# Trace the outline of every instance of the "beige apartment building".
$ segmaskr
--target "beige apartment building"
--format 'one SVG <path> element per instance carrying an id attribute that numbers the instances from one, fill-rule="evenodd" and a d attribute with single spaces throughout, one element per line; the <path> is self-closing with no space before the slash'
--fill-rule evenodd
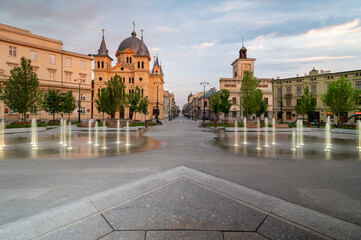
<path id="1" fill-rule="evenodd" d="M 239 57 L 231 64 L 233 68 L 233 78 L 220 78 L 220 89 L 226 89 L 230 91 L 230 100 L 232 101 L 232 105 L 230 110 L 230 114 L 228 114 L 229 119 L 243 119 L 243 113 L 242 108 L 240 102 L 240 90 L 243 77 L 245 71 L 250 71 L 254 74 L 254 66 L 255 58 L 247 58 L 247 50 L 243 45 L 239 52 Z M 267 112 L 261 117 L 273 117 L 273 105 L 272 82 L 272 78 L 256 78 L 260 83 L 258 88 L 262 90 L 265 100 L 268 106 Z"/>
<path id="2" fill-rule="evenodd" d="M 154 119 L 157 113 L 157 104 L 158 102 L 159 115 L 159 119 L 164 119 L 164 106 L 163 102 L 164 90 L 164 75 L 158 57 L 155 58 L 153 68 L 150 67 L 151 61 L 151 57 L 147 47 L 144 42 L 143 37 L 143 32 L 140 40 L 137 36 L 134 27 L 131 36 L 123 40 L 120 44 L 115 54 L 116 60 L 116 64 L 112 66 L 113 59 L 108 55 L 108 50 L 105 43 L 104 36 L 104 31 L 100 47 L 98 50 L 98 54 L 93 55 L 94 59 L 94 99 L 97 99 L 98 95 L 103 87 L 105 87 L 105 83 L 117 74 L 120 76 L 126 87 L 126 93 L 134 92 L 136 87 L 140 88 L 142 97 L 148 96 L 149 103 L 148 110 L 149 113 L 146 117 L 141 114 L 134 114 L 129 108 L 125 108 L 124 111 L 117 113 L 116 118 L 137 120 Z M 94 103 L 94 119 L 102 119 L 102 113 L 98 112 Z"/>
<path id="3" fill-rule="evenodd" d="M 72 91 L 78 106 L 79 93 L 80 88 L 81 112 L 81 120 L 91 119 L 92 92 L 91 77 L 91 69 L 92 57 L 85 55 L 68 51 L 62 49 L 63 44 L 61 41 L 33 34 L 29 31 L 1 24 L 0 25 L 0 85 L 8 80 L 12 68 L 19 65 L 21 56 L 31 60 L 32 67 L 38 77 L 41 90 L 56 89 L 62 92 Z M 0 119 L 21 119 L 20 115 L 14 112 L 2 103 L 0 103 Z M 33 109 L 27 115 L 27 119 L 35 118 L 39 120 L 45 120 L 52 119 L 53 116 L 42 110 Z M 71 120 L 78 120 L 78 107 L 70 116 Z M 65 118 L 69 118 L 66 114 Z"/>
<path id="4" fill-rule="evenodd" d="M 321 95 L 327 92 L 328 85 L 329 83 L 338 79 L 343 76 L 348 80 L 352 82 L 353 86 L 358 89 L 361 89 L 361 69 L 359 70 L 348 71 L 332 73 L 329 71 L 317 70 L 313 68 L 307 75 L 281 79 L 279 78 L 273 80 L 273 89 L 274 109 L 275 115 L 279 121 L 289 122 L 293 122 L 302 117 L 296 113 L 294 109 L 304 92 L 303 87 L 307 84 L 311 92 L 317 97 L 316 110 L 314 114 L 311 118 L 314 121 L 326 122 L 327 116 L 330 116 L 331 121 L 337 122 L 337 117 L 331 112 L 323 106 L 321 99 Z M 354 113 L 360 111 L 356 109 L 352 111 L 343 113 L 341 120 L 342 121 L 356 114 Z M 356 116 L 356 118 L 352 118 L 347 122 L 353 123 L 360 117 Z M 361 105 L 357 108 L 360 109 Z M 282 105 L 282 111 L 281 108 L 281 103 Z"/>

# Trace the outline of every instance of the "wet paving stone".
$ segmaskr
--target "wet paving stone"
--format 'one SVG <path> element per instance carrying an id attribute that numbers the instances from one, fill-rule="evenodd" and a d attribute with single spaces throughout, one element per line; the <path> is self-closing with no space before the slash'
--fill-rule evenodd
<path id="1" fill-rule="evenodd" d="M 224 240 L 267 240 L 269 239 L 262 236 L 257 233 L 253 232 L 223 232 Z"/>
<path id="2" fill-rule="evenodd" d="M 221 232 L 211 231 L 205 231 L 207 232 L 201 231 L 149 231 L 146 236 L 146 240 L 171 240 L 169 239 L 176 240 L 223 240 Z"/>
<path id="3" fill-rule="evenodd" d="M 249 231 L 255 231 L 266 216 L 266 215 L 228 197 L 194 183 L 186 179 L 182 179 L 154 191 L 120 205 L 103 213 L 108 222 L 112 225 L 115 230 L 163 230 L 167 229 L 198 230 Z"/>
<path id="4" fill-rule="evenodd" d="M 145 231 L 113 231 L 113 232 L 107 235 L 100 239 L 101 240 L 144 240 L 145 238 Z"/>

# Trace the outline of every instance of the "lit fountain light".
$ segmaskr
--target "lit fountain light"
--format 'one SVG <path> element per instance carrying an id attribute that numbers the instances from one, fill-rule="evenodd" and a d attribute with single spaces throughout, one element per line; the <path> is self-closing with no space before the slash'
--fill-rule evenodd
<path id="1" fill-rule="evenodd" d="M 258 137 L 257 142 L 257 150 L 262 150 L 261 146 L 260 133 L 260 121 L 258 118 L 257 123 L 257 139 Z"/>
<path id="2" fill-rule="evenodd" d="M 244 117 L 243 121 L 244 125 L 243 123 L 244 127 L 244 139 L 243 144 L 246 145 L 247 145 L 247 121 L 246 117 Z"/>
<path id="3" fill-rule="evenodd" d="M 275 119 L 273 116 L 272 123 L 272 145 L 276 145 L 276 126 Z"/>
<path id="4" fill-rule="evenodd" d="M 265 142 L 265 146 L 264 144 L 265 148 L 267 148 L 269 147 L 268 140 L 268 118 L 265 118 L 265 136 L 264 134 Z"/>
<path id="5" fill-rule="evenodd" d="M 62 145 L 64 144 L 63 135 L 63 123 L 64 125 L 63 120 L 62 118 L 60 121 L 60 140 L 59 144 Z"/>
<path id="6" fill-rule="evenodd" d="M 292 146 L 291 151 L 296 151 L 296 134 L 294 130 L 292 132 Z"/>
<path id="7" fill-rule="evenodd" d="M 61 146 L 66 147 L 67 145 L 67 120 L 64 120 L 63 123 L 62 131 L 63 141 L 63 145 Z"/>
<path id="8" fill-rule="evenodd" d="M 71 122 L 69 122 L 68 127 L 68 145 L 67 149 L 70 150 L 72 150 L 73 149 L 72 144 L 72 129 L 71 129 L 72 127 Z"/>
<path id="9" fill-rule="evenodd" d="M 116 144 L 120 144 L 121 143 L 120 140 L 120 120 L 117 120 L 117 139 Z"/>
<path id="10" fill-rule="evenodd" d="M 129 131 L 129 121 L 127 121 L 126 126 L 126 146 L 130 146 Z"/>
<path id="11" fill-rule="evenodd" d="M 32 142 L 31 140 L 32 149 L 34 150 L 38 149 L 37 138 L 37 123 L 35 118 L 33 118 L 32 121 L 31 125 L 32 135 Z"/>
<path id="12" fill-rule="evenodd" d="M 235 121 L 234 131 L 235 135 L 235 140 L 234 147 L 238 147 L 238 123 L 236 119 Z"/>
<path id="13" fill-rule="evenodd" d="M 304 136 L 303 129 L 303 120 L 300 120 L 300 145 L 301 147 L 304 146 L 304 137 L 303 134 Z"/>
<path id="14" fill-rule="evenodd" d="M 92 128 L 91 130 L 92 124 L 92 119 L 90 119 L 88 123 L 88 144 L 92 144 L 91 136 L 92 134 Z"/>
<path id="15" fill-rule="evenodd" d="M 331 131 L 330 120 L 330 116 L 328 116 L 327 119 L 326 126 L 325 135 L 325 139 L 326 143 L 325 150 L 326 152 L 330 151 L 331 147 L 332 149 L 331 138 Z"/>
<path id="16" fill-rule="evenodd" d="M 96 147 L 99 146 L 98 139 L 98 123 L 96 120 L 95 125 L 95 142 L 94 146 Z"/>
<path id="17" fill-rule="evenodd" d="M 300 127 L 300 121 L 301 120 L 297 119 L 296 124 L 296 132 L 297 130 L 296 134 L 297 132 L 296 137 L 297 141 L 296 148 L 300 148 L 301 147 L 300 142 L 300 134 L 301 136 Z"/>
<path id="18" fill-rule="evenodd" d="M 106 144 L 106 123 L 104 119 L 103 121 L 103 141 L 102 150 L 106 150 L 107 149 Z"/>
<path id="19" fill-rule="evenodd" d="M 361 120 L 360 120 L 358 121 L 357 122 L 358 137 L 358 147 L 357 147 L 360 153 L 361 151 Z"/>

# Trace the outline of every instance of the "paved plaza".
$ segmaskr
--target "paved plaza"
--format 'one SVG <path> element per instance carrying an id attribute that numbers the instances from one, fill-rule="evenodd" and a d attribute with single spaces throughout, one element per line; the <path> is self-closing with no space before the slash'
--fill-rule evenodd
<path id="1" fill-rule="evenodd" d="M 358 239 L 361 234 L 361 162 L 355 160 L 291 159 L 265 158 L 237 155 L 216 148 L 209 144 L 217 135 L 213 129 L 199 128 L 199 122 L 179 118 L 160 126 L 149 128 L 145 135 L 162 142 L 163 146 L 155 150 L 119 156 L 93 159 L 41 160 L 20 159 L 0 161 L 0 239 L 188 239 L 192 240 L 213 239 L 233 240 L 238 239 Z M 344 138 L 355 136 L 339 135 Z"/>

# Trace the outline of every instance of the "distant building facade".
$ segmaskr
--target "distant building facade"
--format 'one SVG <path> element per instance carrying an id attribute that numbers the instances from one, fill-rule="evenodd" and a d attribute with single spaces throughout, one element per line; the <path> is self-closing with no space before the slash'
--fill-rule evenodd
<path id="1" fill-rule="evenodd" d="M 164 102 L 163 98 L 164 94 L 164 75 L 158 58 L 156 56 L 152 70 L 150 66 L 151 62 L 151 57 L 147 47 L 144 42 L 142 33 L 141 39 L 138 38 L 134 28 L 131 36 L 123 40 L 120 44 L 115 54 L 116 60 L 116 64 L 112 66 L 113 59 L 108 55 L 108 50 L 105 43 L 104 34 L 97 54 L 93 55 L 94 59 L 94 100 L 97 99 L 98 93 L 105 87 L 105 83 L 116 75 L 119 75 L 126 87 L 126 93 L 134 92 L 135 88 L 139 87 L 142 97 L 148 96 L 149 103 L 148 110 L 149 114 L 146 116 L 142 116 L 142 114 L 134 114 L 129 108 L 125 108 L 124 111 L 117 113 L 116 118 L 139 120 L 150 119 L 154 118 L 157 113 L 157 103 L 158 101 L 159 119 L 164 119 Z M 96 108 L 94 102 L 94 119 L 102 119 L 102 113 L 99 113 Z"/>
<path id="2" fill-rule="evenodd" d="M 361 69 L 359 70 L 331 73 L 331 71 L 325 71 L 321 70 L 319 71 L 313 68 L 307 75 L 281 79 L 279 78 L 273 80 L 273 93 L 275 117 L 280 121 L 293 122 L 302 116 L 297 114 L 294 109 L 296 105 L 298 105 L 299 101 L 304 93 L 303 87 L 307 84 L 309 86 L 310 92 L 314 94 L 317 98 L 316 106 L 316 110 L 314 114 L 311 118 L 314 121 L 326 122 L 327 116 L 330 116 L 331 121 L 337 122 L 337 117 L 323 106 L 321 99 L 321 95 L 326 93 L 329 83 L 338 79 L 343 76 L 349 81 L 351 81 L 354 87 L 361 90 Z M 360 112 L 357 110 L 361 108 L 361 102 L 359 102 L 358 108 L 352 111 L 343 113 L 341 120 L 342 121 Z M 361 115 L 348 121 L 352 123 L 361 118 Z"/>
<path id="3" fill-rule="evenodd" d="M 21 57 L 31 59 L 31 64 L 38 77 L 41 91 L 45 91 L 49 89 L 54 89 L 63 92 L 72 91 L 77 103 L 79 99 L 79 81 L 80 83 L 81 119 L 91 119 L 92 94 L 91 77 L 91 71 L 92 57 L 77 53 L 66 51 L 61 48 L 63 44 L 61 41 L 33 34 L 29 31 L 1 24 L 0 25 L 0 83 L 3 85 L 10 78 L 10 71 L 14 66 L 19 66 Z M 21 115 L 13 111 L 0 102 L 0 118 L 17 120 L 21 118 Z M 27 115 L 27 120 L 34 118 L 41 120 L 47 120 L 52 119 L 52 115 L 39 109 L 33 108 Z M 78 120 L 78 107 L 70 116 L 71 120 Z M 66 114 L 65 118 L 69 118 Z"/>
<path id="4" fill-rule="evenodd" d="M 230 100 L 232 101 L 232 105 L 228 117 L 231 119 L 243 119 L 243 113 L 242 108 L 240 102 L 240 89 L 245 70 L 254 73 L 254 63 L 256 59 L 247 57 L 247 50 L 243 45 L 239 52 L 239 57 L 231 64 L 233 68 L 233 78 L 220 78 L 220 89 L 226 89 L 230 91 Z M 264 98 L 268 106 L 267 112 L 265 113 L 263 117 L 273 117 L 273 105 L 272 82 L 272 78 L 256 78 L 259 82 L 258 88 L 262 90 Z"/>

